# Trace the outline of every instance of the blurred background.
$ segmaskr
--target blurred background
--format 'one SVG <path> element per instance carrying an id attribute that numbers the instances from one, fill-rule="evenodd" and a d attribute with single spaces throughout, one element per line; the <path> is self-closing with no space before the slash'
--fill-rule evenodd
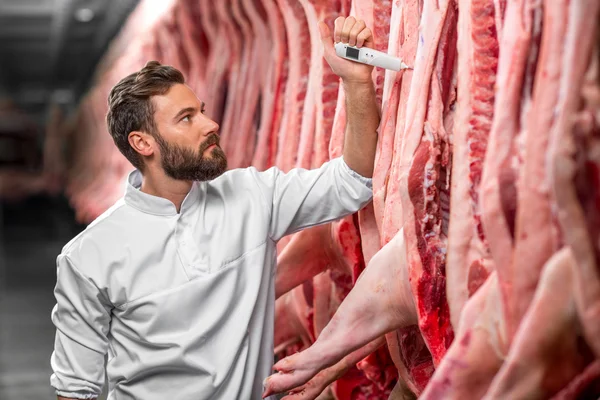
<path id="1" fill-rule="evenodd" d="M 78 189 L 72 189 L 71 196 L 66 195 L 65 180 L 76 166 L 69 162 L 69 152 L 80 129 L 74 128 L 81 99 L 92 85 L 100 62 L 111 46 L 111 41 L 123 28 L 127 18 L 137 5 L 138 0 L 0 0 L 0 321 L 0 399 L 55 399 L 49 380 L 51 372 L 49 361 L 54 339 L 54 329 L 49 315 L 54 304 L 55 260 L 64 245 L 85 227 L 88 218 L 77 217 L 71 200 Z"/>

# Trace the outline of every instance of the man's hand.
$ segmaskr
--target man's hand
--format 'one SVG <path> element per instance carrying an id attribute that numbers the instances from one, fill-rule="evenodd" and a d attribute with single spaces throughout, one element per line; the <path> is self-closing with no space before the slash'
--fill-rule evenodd
<path id="1" fill-rule="evenodd" d="M 373 36 L 371 31 L 362 20 L 357 20 L 351 16 L 349 17 L 338 17 L 335 21 L 335 28 L 333 38 L 329 27 L 323 22 L 319 22 L 319 27 L 321 38 L 324 48 L 324 57 L 332 69 L 335 74 L 342 78 L 344 82 L 351 83 L 366 83 L 371 82 L 371 78 L 373 67 L 368 65 L 347 60 L 336 55 L 334 44 L 334 38 L 336 42 L 347 43 L 352 46 L 361 47 L 365 46 L 373 49 Z"/>
<path id="2" fill-rule="evenodd" d="M 380 117 L 376 101 L 374 84 L 372 78 L 373 67 L 368 65 L 347 60 L 337 56 L 334 46 L 334 39 L 358 47 L 366 46 L 373 48 L 373 37 L 371 31 L 362 20 L 357 20 L 353 17 L 338 17 L 335 21 L 334 37 L 332 37 L 329 29 L 325 23 L 319 22 L 320 33 L 324 49 L 324 57 L 332 68 L 333 72 L 342 78 L 342 84 L 346 97 L 346 129 L 344 142 L 343 157 L 345 162 L 352 170 L 365 177 L 372 177 L 377 140 L 377 129 Z"/>

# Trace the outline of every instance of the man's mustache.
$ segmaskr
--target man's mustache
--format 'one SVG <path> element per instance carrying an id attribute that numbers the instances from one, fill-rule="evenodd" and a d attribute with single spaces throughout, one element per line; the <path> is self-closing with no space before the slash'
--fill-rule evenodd
<path id="1" fill-rule="evenodd" d="M 202 153 L 209 147 L 213 145 L 215 145 L 219 146 L 220 141 L 220 137 L 216 134 L 214 133 L 207 137 L 207 138 L 202 144 L 200 149 L 200 153 Z"/>

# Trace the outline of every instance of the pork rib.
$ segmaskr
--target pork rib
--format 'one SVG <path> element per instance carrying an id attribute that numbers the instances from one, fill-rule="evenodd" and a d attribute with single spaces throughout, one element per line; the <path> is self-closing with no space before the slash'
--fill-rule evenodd
<path id="1" fill-rule="evenodd" d="M 298 159 L 298 165 L 301 166 L 318 168 L 329 159 L 328 147 L 331 136 L 337 96 L 339 85 L 339 78 L 333 72 L 323 57 L 323 50 L 318 29 L 318 21 L 324 21 L 328 26 L 332 26 L 335 19 L 340 13 L 342 5 L 339 1 L 313 0 L 301 0 L 307 17 L 312 50 L 311 55 L 309 82 L 309 91 L 305 105 L 300 136 L 300 143 Z"/>
<path id="2" fill-rule="evenodd" d="M 213 2 L 205 0 L 197 2 L 199 9 L 199 13 L 201 17 L 200 22 L 206 35 L 208 42 L 212 44 L 207 61 L 206 70 L 206 76 L 211 78 L 207 80 L 206 92 L 208 101 L 206 103 L 206 114 L 219 124 L 222 124 L 224 119 L 224 111 L 227 100 L 227 75 L 229 70 L 228 66 L 233 63 L 232 57 L 238 57 L 233 53 L 236 49 L 236 39 L 232 37 L 232 43 L 218 39 L 227 36 L 227 30 L 224 24 L 218 23 L 218 18 L 215 10 L 216 6 Z"/>
<path id="3" fill-rule="evenodd" d="M 370 21 L 366 21 L 367 25 L 373 27 L 374 46 L 378 51 L 387 52 L 390 33 L 392 6 L 392 0 L 382 0 L 384 1 L 373 2 L 370 9 L 371 15 Z M 366 265 L 381 246 L 381 241 L 373 204 L 370 203 L 358 212 L 359 224 L 364 259 Z M 377 103 L 381 107 L 385 73 L 385 69 L 375 68 L 373 71 L 373 79 L 375 87 Z M 379 136 L 381 137 L 381 130 L 379 130 Z"/>
<path id="4" fill-rule="evenodd" d="M 243 52 L 245 41 L 240 27 L 235 21 L 231 4 L 223 2 L 209 2 L 214 4 L 215 15 L 218 19 L 219 32 L 220 38 L 227 37 L 227 41 L 214 38 L 227 44 L 222 47 L 228 47 L 229 53 L 228 65 L 226 69 L 227 73 L 227 83 L 222 121 L 220 125 L 221 146 L 226 154 L 235 154 L 236 142 L 238 137 L 237 126 L 239 120 L 240 108 L 243 107 L 243 96 L 238 95 L 243 92 L 243 80 L 246 70 L 249 66 L 243 64 L 245 52 Z M 226 68 L 222 64 L 220 68 Z M 225 49 L 221 49 L 226 54 Z"/>
<path id="5" fill-rule="evenodd" d="M 307 91 L 310 65 L 310 57 L 308 53 L 310 48 L 310 38 L 305 13 L 300 2 L 292 0 L 277 0 L 284 20 L 287 34 L 287 46 L 289 53 L 289 73 L 284 97 L 283 118 L 278 136 L 278 150 L 276 158 L 276 165 L 285 172 L 296 166 L 298 153 L 299 137 L 303 117 L 302 113 Z"/>
<path id="6" fill-rule="evenodd" d="M 252 163 L 258 170 L 264 170 L 271 167 L 275 164 L 279 132 L 282 118 L 288 67 L 286 44 L 286 33 L 280 10 L 274 0 L 261 0 L 266 14 L 269 27 L 269 34 L 272 45 L 272 54 L 266 75 L 267 82 L 264 87 L 261 99 L 261 108 L 260 127 L 257 134 L 257 142 Z"/>
<path id="7" fill-rule="evenodd" d="M 208 42 L 200 24 L 196 24 L 196 19 L 200 20 L 198 2 L 189 0 L 179 3 L 176 9 L 176 19 L 180 26 L 181 38 L 182 47 L 189 61 L 189 69 L 186 78 L 187 83 L 200 99 L 204 99 L 206 95 L 206 83 L 204 74 L 206 70 L 209 51 Z"/>
<path id="8" fill-rule="evenodd" d="M 384 113 L 382 120 L 382 146 L 379 158 L 376 154 L 376 164 L 373 181 L 374 189 L 374 208 L 376 217 L 381 223 L 380 231 L 382 245 L 388 242 L 399 230 L 403 225 L 402 201 L 400 195 L 400 182 L 402 149 L 406 124 L 413 115 L 408 115 L 409 101 L 415 101 L 416 92 L 412 91 L 412 79 L 417 71 L 413 70 L 407 70 L 396 75 L 391 89 L 388 113 Z M 402 27 L 399 31 L 399 41 L 403 40 L 400 49 L 400 56 L 408 65 L 415 66 L 420 34 L 419 25 L 424 18 L 421 12 L 422 4 L 419 0 L 404 0 L 402 11 Z M 394 96 L 397 83 L 399 86 L 399 100 Z M 396 113 L 394 110 L 394 101 L 398 101 Z"/>
<path id="9" fill-rule="evenodd" d="M 409 71 L 403 81 L 404 70 L 400 72 L 387 70 L 383 89 L 382 116 L 378 132 L 379 136 L 376 153 L 373 180 L 373 205 L 375 218 L 381 237 L 383 233 L 382 226 L 387 180 L 394 153 L 394 135 L 396 127 L 396 118 L 399 108 L 405 109 L 411 73 Z M 403 0 L 393 3 L 391 17 L 388 50 L 390 54 L 402 57 L 404 61 L 413 63 L 417 45 L 416 35 L 412 35 L 414 43 L 407 43 L 404 36 L 404 24 L 412 22 L 407 16 L 412 16 L 415 31 L 419 21 L 418 11 L 409 9 L 410 6 L 416 7 L 417 2 L 407 2 Z M 407 53 L 411 46 L 414 51 L 412 59 Z M 401 88 L 404 95 L 404 101 L 400 100 Z M 381 238 L 381 245 L 385 244 Z"/>
<path id="10" fill-rule="evenodd" d="M 493 0 L 459 0 L 458 38 L 459 45 L 458 60 L 458 97 L 457 118 L 453 133 L 453 155 L 449 229 L 448 234 L 448 247 L 446 263 L 447 294 L 452 326 L 457 329 L 461 311 L 468 298 L 478 289 L 494 268 L 489 249 L 482 227 L 479 194 L 484 157 L 492 124 L 499 45 L 495 19 L 497 11 L 493 6 Z"/>
<path id="11" fill-rule="evenodd" d="M 442 211 L 446 208 L 449 191 L 447 175 L 450 168 L 448 155 L 449 147 L 448 134 L 445 130 L 443 115 L 451 98 L 450 91 L 456 52 L 456 7 L 453 0 L 438 3 L 428 2 L 424 4 L 422 19 L 428 21 L 427 25 L 422 24 L 419 34 L 421 42 L 417 54 L 408 107 L 405 133 L 403 137 L 400 182 L 404 228 L 405 232 L 411 284 L 419 317 L 419 326 L 436 365 L 445 353 L 453 338 L 445 292 L 445 235 Z"/>
<path id="12" fill-rule="evenodd" d="M 186 55 L 182 50 L 182 36 L 177 27 L 176 17 L 177 9 L 181 8 L 181 4 L 176 3 L 166 14 L 162 16 L 161 23 L 156 25 L 156 33 L 162 50 L 163 56 L 162 62 L 173 66 L 181 71 L 185 76 L 189 76 L 189 62 Z"/>
<path id="13" fill-rule="evenodd" d="M 268 52 L 268 43 L 263 21 L 255 8 L 254 2 L 250 0 L 235 0 L 230 3 L 233 17 L 242 32 L 242 49 L 241 68 L 238 85 L 239 91 L 237 95 L 239 103 L 236 119 L 236 134 L 235 143 L 229 156 L 229 166 L 232 168 L 249 167 L 252 160 L 256 143 L 257 127 L 256 115 L 259 99 L 267 70 L 263 55 Z"/>

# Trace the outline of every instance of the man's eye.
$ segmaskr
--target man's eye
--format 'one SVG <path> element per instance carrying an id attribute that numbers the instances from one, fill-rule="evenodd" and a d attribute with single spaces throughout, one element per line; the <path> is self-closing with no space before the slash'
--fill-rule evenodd
<path id="1" fill-rule="evenodd" d="M 184 117 L 180 120 L 182 121 L 189 122 L 191 120 L 189 115 Z"/>
<path id="2" fill-rule="evenodd" d="M 205 108 L 202 108 L 201 111 L 202 114 L 206 113 L 205 112 Z"/>

